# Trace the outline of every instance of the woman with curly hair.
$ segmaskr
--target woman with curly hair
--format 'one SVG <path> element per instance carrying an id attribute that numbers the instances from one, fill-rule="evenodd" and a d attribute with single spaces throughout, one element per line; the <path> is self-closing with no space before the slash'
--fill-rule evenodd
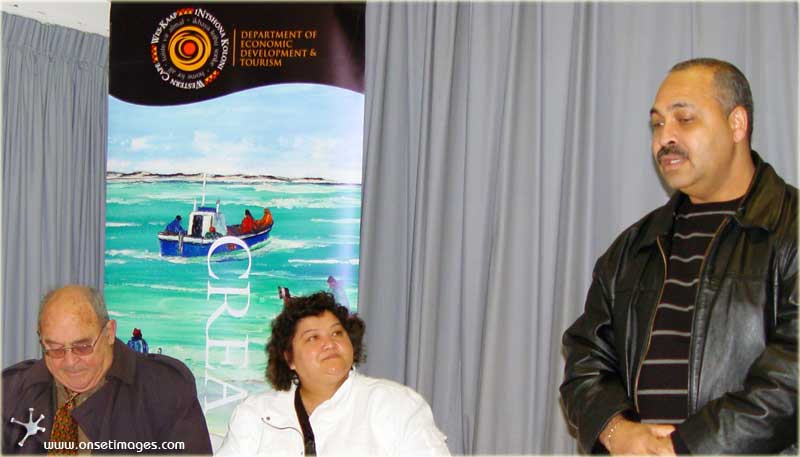
<path id="1" fill-rule="evenodd" d="M 412 389 L 388 380 L 372 378 L 357 373 L 353 367 L 364 360 L 363 336 L 365 328 L 362 320 L 343 306 L 337 305 L 331 293 L 319 292 L 309 296 L 289 298 L 282 311 L 272 322 L 272 332 L 266 349 L 268 358 L 266 378 L 275 390 L 250 396 L 237 406 L 231 418 L 227 435 L 217 455 L 228 455 L 449 455 L 444 436 L 436 427 L 430 407 L 422 397 Z"/>

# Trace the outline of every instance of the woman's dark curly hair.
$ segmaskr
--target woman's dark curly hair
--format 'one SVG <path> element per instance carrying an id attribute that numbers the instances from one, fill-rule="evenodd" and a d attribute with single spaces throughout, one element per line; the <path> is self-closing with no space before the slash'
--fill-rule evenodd
<path id="1" fill-rule="evenodd" d="M 297 376 L 284 358 L 284 353 L 292 354 L 292 340 L 299 322 L 304 318 L 310 316 L 318 316 L 328 311 L 335 315 L 348 333 L 353 349 L 353 356 L 354 366 L 365 361 L 364 347 L 362 343 L 365 327 L 364 323 L 357 314 L 351 314 L 347 308 L 336 303 L 334 297 L 331 293 L 321 291 L 311 295 L 292 297 L 288 300 L 280 314 L 271 323 L 271 335 L 266 347 L 268 362 L 266 370 L 266 377 L 275 390 L 289 390 L 293 381 Z"/>

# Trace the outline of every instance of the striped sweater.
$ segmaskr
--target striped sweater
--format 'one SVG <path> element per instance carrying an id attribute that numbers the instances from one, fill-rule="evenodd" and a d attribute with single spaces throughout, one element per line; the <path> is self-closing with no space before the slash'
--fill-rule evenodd
<path id="1" fill-rule="evenodd" d="M 738 206 L 739 200 L 701 204 L 692 204 L 687 198 L 677 211 L 674 221 L 671 248 L 668 254 L 666 278 L 657 307 L 647 351 L 641 368 L 636 391 L 640 417 L 643 423 L 680 424 L 688 417 L 688 361 L 695 302 L 701 269 L 714 236 L 725 218 L 733 215 Z"/>

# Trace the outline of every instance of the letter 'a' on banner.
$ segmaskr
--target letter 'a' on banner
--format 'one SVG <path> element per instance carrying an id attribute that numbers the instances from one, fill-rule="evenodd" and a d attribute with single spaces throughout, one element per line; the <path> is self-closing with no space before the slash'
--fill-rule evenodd
<path id="1" fill-rule="evenodd" d="M 215 448 L 224 436 L 231 411 L 247 394 L 270 389 L 265 379 L 265 348 L 271 320 L 284 306 L 280 294 L 303 295 L 325 289 L 333 293 L 339 303 L 357 309 L 364 95 L 364 3 L 111 3 L 105 281 L 105 292 L 111 317 L 117 320 L 119 337 L 136 348 L 180 359 L 192 370 Z"/>

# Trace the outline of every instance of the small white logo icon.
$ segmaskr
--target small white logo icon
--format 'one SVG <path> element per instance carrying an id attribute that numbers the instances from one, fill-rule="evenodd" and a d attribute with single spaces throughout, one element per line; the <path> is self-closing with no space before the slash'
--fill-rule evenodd
<path id="1" fill-rule="evenodd" d="M 34 408 L 29 408 L 29 419 L 27 423 L 17 421 L 13 416 L 9 422 L 14 423 L 21 425 L 25 427 L 27 431 L 25 436 L 18 444 L 18 446 L 22 447 L 27 438 L 41 431 L 43 432 L 47 429 L 38 425 L 41 420 L 44 419 L 44 415 L 40 413 L 40 417 L 35 421 L 33 421 L 33 414 Z"/>

